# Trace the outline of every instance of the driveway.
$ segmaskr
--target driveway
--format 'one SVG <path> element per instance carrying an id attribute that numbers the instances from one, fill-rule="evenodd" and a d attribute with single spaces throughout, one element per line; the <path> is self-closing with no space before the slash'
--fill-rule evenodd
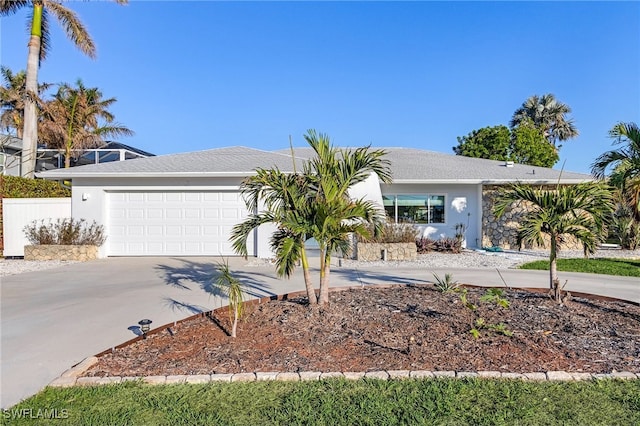
<path id="1" fill-rule="evenodd" d="M 6 408 L 36 393 L 67 369 L 87 357 L 108 349 L 136 336 L 139 319 L 150 318 L 155 327 L 221 306 L 223 302 L 211 284 L 216 259 L 203 257 L 177 258 L 138 257 L 134 258 L 113 258 L 68 265 L 48 270 L 3 277 L 0 288 L 1 294 L 0 308 L 1 326 L 0 407 Z M 493 269 L 434 270 L 416 267 L 383 268 L 377 267 L 340 268 L 335 266 L 331 274 L 332 287 L 389 283 L 406 284 L 433 280 L 432 273 L 452 273 L 456 281 L 477 285 L 504 286 L 503 279 L 512 287 L 546 287 L 548 273 L 543 271 L 501 270 L 502 277 Z M 249 286 L 252 298 L 304 290 L 300 270 L 289 280 L 276 278 L 273 265 L 252 266 L 256 259 L 229 258 L 231 270 Z M 561 273 L 562 280 L 569 279 L 567 289 L 617 297 L 640 303 L 640 286 L 637 278 Z"/>

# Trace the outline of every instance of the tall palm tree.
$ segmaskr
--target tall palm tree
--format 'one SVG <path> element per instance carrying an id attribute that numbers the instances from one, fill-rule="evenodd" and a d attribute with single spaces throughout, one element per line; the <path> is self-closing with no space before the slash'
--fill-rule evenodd
<path id="1" fill-rule="evenodd" d="M 75 87 L 65 84 L 61 85 L 52 99 L 44 104 L 40 132 L 41 139 L 46 142 L 47 148 L 63 150 L 65 157 L 65 168 L 70 167 L 70 162 L 74 152 L 101 146 L 107 137 L 128 136 L 134 134 L 130 129 L 114 122 L 114 115 L 107 109 L 117 100 L 113 98 L 103 99 L 101 91 L 97 88 L 86 88 L 80 79 Z"/>
<path id="2" fill-rule="evenodd" d="M 606 152 L 599 156 L 592 165 L 592 173 L 599 178 L 604 178 L 608 169 L 612 169 L 610 176 L 610 180 L 611 184 L 621 189 L 622 193 L 627 197 L 631 208 L 633 209 L 636 220 L 640 220 L 640 129 L 637 124 L 632 122 L 626 123 L 620 122 L 613 127 L 609 133 L 610 137 L 614 139 L 613 145 L 622 145 L 619 149 Z"/>
<path id="3" fill-rule="evenodd" d="M 536 95 L 529 97 L 514 113 L 510 123 L 511 128 L 516 127 L 528 118 L 532 121 L 536 128 L 538 128 L 553 147 L 557 149 L 561 147 L 558 143 L 578 136 L 578 131 L 571 119 L 567 119 L 566 114 L 571 113 L 571 108 L 567 105 L 557 100 L 553 94 L 545 94 L 540 97 Z"/>
<path id="4" fill-rule="evenodd" d="M 366 179 L 375 172 L 384 183 L 391 181 L 388 161 L 382 158 L 385 152 L 381 150 L 372 150 L 367 147 L 354 150 L 343 150 L 332 147 L 328 137 L 310 130 L 304 138 L 314 150 L 316 156 L 304 163 L 302 171 L 289 174 L 283 173 L 276 169 L 265 170 L 259 169 L 256 175 L 246 179 L 242 185 L 248 208 L 256 213 L 251 215 L 243 222 L 235 226 L 231 234 L 235 251 L 246 256 L 246 243 L 249 233 L 258 226 L 265 223 L 274 223 L 278 229 L 272 236 L 271 245 L 276 254 L 276 263 L 279 274 L 289 276 L 293 271 L 297 262 L 301 261 L 310 304 L 328 304 L 328 293 L 331 256 L 333 252 L 346 252 L 350 247 L 348 235 L 354 233 L 369 236 L 368 223 L 382 224 L 384 220 L 383 210 L 364 200 L 352 200 L 348 194 L 348 188 Z M 317 297 L 310 277 L 308 260 L 306 256 L 305 243 L 310 238 L 315 238 L 320 248 L 320 289 Z"/>
<path id="5" fill-rule="evenodd" d="M 49 14 L 53 15 L 63 28 L 69 38 L 80 50 L 91 58 L 95 57 L 95 46 L 88 32 L 76 14 L 62 4 L 62 0 L 0 0 L 0 16 L 7 16 L 15 13 L 19 10 L 25 8 L 31 8 L 29 19 L 30 37 L 28 45 L 28 53 L 26 75 L 26 87 L 27 95 L 25 99 L 23 135 L 23 148 L 21 164 L 22 176 L 33 179 L 36 161 L 38 127 L 38 116 L 36 100 L 38 87 L 38 70 L 40 63 L 45 57 L 50 47 L 49 32 Z M 120 4 L 126 4 L 129 0 L 113 0 Z"/>
<path id="6" fill-rule="evenodd" d="M 550 287 L 557 302 L 561 302 L 561 292 L 557 272 L 557 255 L 566 237 L 573 237 L 582 244 L 586 255 L 593 254 L 606 235 L 606 224 L 613 210 L 612 190 L 602 182 L 586 182 L 575 185 L 558 186 L 554 189 L 534 188 L 528 185 L 518 183 L 509 185 L 499 195 L 493 211 L 499 218 L 515 203 L 526 203 L 527 212 L 522 219 L 518 233 L 518 245 L 525 243 L 545 247 L 545 234 L 550 240 Z"/>

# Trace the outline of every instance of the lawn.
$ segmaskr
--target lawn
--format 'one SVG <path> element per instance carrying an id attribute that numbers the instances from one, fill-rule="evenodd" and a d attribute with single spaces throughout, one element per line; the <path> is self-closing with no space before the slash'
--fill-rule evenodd
<path id="1" fill-rule="evenodd" d="M 640 277 L 640 260 L 624 259 L 602 258 L 584 259 L 586 258 L 574 258 L 570 259 L 558 259 L 557 264 L 559 271 L 593 273 L 609 275 Z M 519 269 L 542 270 L 549 270 L 549 260 L 540 260 L 521 265 Z"/>
<path id="2" fill-rule="evenodd" d="M 121 425 L 185 425 L 204 424 L 227 425 L 354 425 L 434 424 L 455 425 L 612 425 L 640 425 L 640 380 L 627 381 L 611 380 L 576 382 L 533 382 L 513 380 L 445 379 L 417 380 L 365 380 L 351 381 L 336 379 L 308 382 L 213 383 L 200 385 L 171 385 L 155 386 L 132 382 L 115 385 L 79 388 L 49 388 L 3 413 L 1 424 L 33 424 L 31 417 L 42 415 L 57 416 L 48 423 L 59 425 L 77 424 L 94 425 L 116 424 Z"/>

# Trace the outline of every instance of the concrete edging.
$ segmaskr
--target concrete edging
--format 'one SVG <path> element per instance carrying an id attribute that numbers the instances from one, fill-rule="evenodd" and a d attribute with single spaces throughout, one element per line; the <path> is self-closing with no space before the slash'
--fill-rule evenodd
<path id="1" fill-rule="evenodd" d="M 424 379 L 455 378 L 504 379 L 538 381 L 573 381 L 613 379 L 626 380 L 635 380 L 640 379 L 640 373 L 625 372 L 595 373 L 557 371 L 520 373 L 492 371 L 465 371 L 387 370 L 360 372 L 267 372 L 225 374 L 141 376 L 137 377 L 79 377 L 98 362 L 98 357 L 92 356 L 66 371 L 60 376 L 52 381 L 48 386 L 53 387 L 94 386 L 108 384 L 123 383 L 129 381 L 139 381 L 149 384 L 197 384 L 219 382 L 250 382 L 276 380 L 281 381 L 306 381 L 325 380 L 335 378 L 342 378 L 350 380 L 370 379 L 385 380 Z"/>

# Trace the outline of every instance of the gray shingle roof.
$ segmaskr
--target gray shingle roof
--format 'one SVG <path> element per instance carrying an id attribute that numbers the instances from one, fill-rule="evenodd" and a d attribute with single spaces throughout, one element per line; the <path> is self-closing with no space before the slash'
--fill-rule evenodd
<path id="1" fill-rule="evenodd" d="M 277 151 L 265 151 L 244 147 L 230 147 L 201 151 L 167 155 L 138 159 L 47 171 L 38 176 L 53 179 L 60 178 L 116 176 L 120 177 L 157 176 L 248 176 L 257 168 L 266 168 L 277 167 L 284 171 L 292 171 L 291 155 L 289 149 Z M 575 183 L 594 179 L 590 175 L 519 164 L 507 167 L 503 161 L 485 160 L 411 148 L 384 148 L 388 154 L 395 183 L 504 183 L 517 181 L 531 183 L 555 183 L 559 181 L 563 183 Z M 301 158 L 308 158 L 314 154 L 310 148 L 294 148 L 299 168 Z"/>
<path id="2" fill-rule="evenodd" d="M 277 167 L 284 171 L 293 171 L 293 164 L 290 155 L 244 147 L 228 147 L 201 151 L 166 155 L 122 161 L 83 166 L 66 169 L 53 170 L 41 173 L 37 176 L 48 178 L 101 177 L 111 176 L 126 177 L 143 176 L 147 177 L 172 175 L 177 176 L 248 176 L 257 168 L 266 168 Z"/>
<path id="3" fill-rule="evenodd" d="M 394 183 L 498 183 L 504 183 L 517 181 L 531 183 L 557 183 L 559 179 L 564 183 L 576 183 L 594 179 L 591 175 L 520 164 L 515 164 L 511 167 L 507 167 L 504 161 L 487 160 L 412 148 L 376 148 L 372 149 L 383 149 L 387 151 L 386 159 L 390 160 Z M 315 154 L 311 148 L 294 148 L 296 157 L 308 158 Z"/>

